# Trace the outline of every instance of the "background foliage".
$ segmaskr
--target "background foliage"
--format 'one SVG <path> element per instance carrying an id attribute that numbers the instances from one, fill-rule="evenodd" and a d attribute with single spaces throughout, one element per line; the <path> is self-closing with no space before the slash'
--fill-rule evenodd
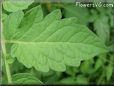
<path id="1" fill-rule="evenodd" d="M 24 84 L 33 83 L 37 83 L 42 84 L 40 83 L 53 84 L 88 84 L 92 83 L 103 84 L 114 83 L 112 82 L 114 79 L 113 69 L 114 63 L 114 12 L 111 7 L 107 8 L 101 7 L 95 7 L 83 8 L 76 6 L 74 5 L 76 4 L 68 3 L 60 3 L 62 2 L 54 3 L 49 2 L 45 3 L 41 3 L 31 1 L 30 3 L 26 3 L 22 4 L 16 2 L 16 4 L 14 3 L 7 3 L 5 2 L 3 3 L 2 22 L 4 22 L 7 16 L 8 16 L 13 12 L 21 10 L 25 13 L 30 9 L 39 5 L 40 4 L 42 6 L 44 14 L 46 15 L 53 11 L 53 10 L 60 9 L 62 13 L 62 18 L 66 18 L 75 17 L 79 20 L 78 23 L 81 24 L 85 25 L 92 31 L 101 38 L 102 41 L 108 46 L 109 52 L 107 53 L 96 56 L 92 59 L 84 61 L 82 61 L 79 67 L 67 67 L 66 71 L 64 72 L 58 72 L 50 70 L 48 73 L 41 72 L 36 70 L 33 68 L 27 68 L 20 63 L 18 61 L 16 58 L 11 59 L 10 55 L 7 59 L 10 66 L 10 68 L 12 76 L 14 83 L 26 83 Z M 4 65 L 4 63 L 2 63 L 3 68 L 2 71 L 2 78 L 3 76 L 2 83 L 4 84 L 8 83 L 7 80 L 6 73 Z M 23 14 L 20 13 L 20 16 L 21 16 L 18 20 L 22 18 Z M 15 21 L 15 25 L 18 23 L 16 19 Z M 19 15 L 18 15 L 14 17 L 18 17 Z M 16 27 L 14 26 L 13 26 L 14 28 Z M 21 80 L 20 78 L 21 76 Z"/>

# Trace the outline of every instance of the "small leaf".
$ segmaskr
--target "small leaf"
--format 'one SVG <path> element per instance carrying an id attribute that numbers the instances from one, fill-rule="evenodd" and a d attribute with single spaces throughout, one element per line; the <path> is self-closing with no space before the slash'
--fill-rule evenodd
<path id="1" fill-rule="evenodd" d="M 83 75 L 78 75 L 76 78 L 76 83 L 79 84 L 85 84 L 83 85 L 88 84 L 88 78 Z"/>
<path id="2" fill-rule="evenodd" d="M 110 30 L 108 22 L 108 17 L 106 16 L 101 16 L 95 21 L 94 26 L 97 34 L 105 43 L 109 41 L 110 35 Z"/>
<path id="3" fill-rule="evenodd" d="M 113 65 L 109 64 L 106 68 L 106 76 L 107 80 L 110 80 L 111 77 L 113 72 Z"/>
<path id="4" fill-rule="evenodd" d="M 93 61 L 90 60 L 92 59 L 85 61 L 81 64 L 80 68 L 80 72 L 82 72 L 84 74 L 91 74 L 95 71 L 93 71 L 93 67 L 92 64 L 93 66 Z M 90 70 L 91 70 L 91 71 L 90 72 Z"/>
<path id="5" fill-rule="evenodd" d="M 8 64 L 12 64 L 15 60 L 15 58 L 13 58 L 9 55 L 8 54 L 6 58 L 8 63 Z"/>
<path id="6" fill-rule="evenodd" d="M 39 79 L 28 73 L 17 73 L 19 74 L 15 74 L 12 76 L 13 82 L 13 83 L 20 84 L 42 84 L 42 83 Z"/>
<path id="7" fill-rule="evenodd" d="M 10 39 L 17 29 L 24 15 L 25 14 L 21 11 L 17 11 L 19 12 L 15 12 L 8 15 L 5 19 L 3 25 L 4 29 L 4 33 L 5 39 Z"/>
<path id="8" fill-rule="evenodd" d="M 73 77 L 69 77 L 62 79 L 60 82 L 60 83 L 65 84 L 76 84 L 76 79 Z"/>
<path id="9" fill-rule="evenodd" d="M 83 75 L 79 75 L 75 77 L 69 77 L 65 78 L 60 81 L 62 84 L 87 84 L 88 83 L 88 79 L 84 76 Z"/>
<path id="10" fill-rule="evenodd" d="M 27 9 L 29 5 L 33 3 L 35 1 L 33 0 L 27 0 L 29 1 L 25 0 L 21 0 L 17 1 L 17 0 L 16 1 L 12 0 L 5 0 L 3 3 L 3 5 L 4 9 L 10 12 L 14 12 L 19 11 L 25 9 Z"/>
<path id="11" fill-rule="evenodd" d="M 27 29 L 28 28 L 29 28 L 35 23 L 41 22 L 43 18 L 43 14 L 41 6 L 37 6 L 33 8 L 32 8 L 28 11 L 26 12 L 22 21 L 20 25 L 20 29 L 22 27 Z"/>
<path id="12" fill-rule="evenodd" d="M 101 60 L 100 58 L 98 59 L 97 60 L 95 64 L 95 70 L 99 69 L 103 64 L 102 58 Z"/>
<path id="13" fill-rule="evenodd" d="M 15 37 L 19 37 L 25 34 L 26 30 L 27 32 L 29 28 L 30 29 L 35 23 L 41 22 L 43 18 L 43 14 L 41 6 L 36 6 L 38 7 L 35 7 L 26 12 L 23 19 L 22 20 L 19 26 L 18 31 L 16 34 L 14 34 Z M 40 16 L 40 17 L 39 18 L 39 16 Z"/>
<path id="14" fill-rule="evenodd" d="M 68 75 L 75 76 L 76 73 L 80 71 L 75 67 L 67 67 L 66 70 L 66 72 Z"/>
<path id="15" fill-rule="evenodd" d="M 79 23 L 83 24 L 87 24 L 89 20 L 88 21 L 89 17 L 89 13 L 87 9 L 88 8 L 85 8 L 79 7 L 73 4 L 66 4 L 63 6 L 64 10 L 64 16 L 67 17 L 74 17 L 78 18 L 79 22 Z"/>

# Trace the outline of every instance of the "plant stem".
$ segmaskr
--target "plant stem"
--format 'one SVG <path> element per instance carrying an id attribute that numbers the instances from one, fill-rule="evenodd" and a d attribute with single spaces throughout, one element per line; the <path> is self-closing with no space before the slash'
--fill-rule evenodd
<path id="1" fill-rule="evenodd" d="M 1 37 L 2 43 L 1 44 L 3 55 L 3 57 L 5 65 L 6 73 L 8 81 L 8 83 L 12 83 L 12 81 L 10 69 L 9 65 L 6 58 L 7 58 L 7 54 L 5 44 L 3 33 L 2 27 L 1 29 Z"/>

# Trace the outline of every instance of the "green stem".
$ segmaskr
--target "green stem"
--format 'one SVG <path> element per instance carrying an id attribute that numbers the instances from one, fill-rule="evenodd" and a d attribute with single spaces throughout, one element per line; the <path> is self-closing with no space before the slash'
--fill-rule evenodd
<path id="1" fill-rule="evenodd" d="M 8 81 L 8 83 L 12 83 L 12 81 L 10 69 L 9 65 L 6 58 L 7 58 L 7 54 L 5 44 L 3 33 L 2 27 L 1 29 L 1 38 L 2 42 L 1 45 L 3 53 L 3 57 L 5 65 L 6 73 Z"/>

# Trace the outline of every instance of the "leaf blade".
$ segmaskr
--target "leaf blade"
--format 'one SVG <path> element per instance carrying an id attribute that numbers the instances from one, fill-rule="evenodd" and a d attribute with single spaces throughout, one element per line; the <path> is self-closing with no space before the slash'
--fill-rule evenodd
<path id="1" fill-rule="evenodd" d="M 28 73 L 17 73 L 16 75 L 15 73 L 12 77 L 13 81 L 13 83 L 17 84 L 21 84 L 19 83 L 24 84 L 42 84 L 42 82 L 34 76 L 32 74 Z"/>
<path id="2" fill-rule="evenodd" d="M 16 57 L 18 60 L 20 62 L 29 68 L 33 67 L 40 71 L 44 72 L 48 72 L 50 68 L 51 69 L 55 71 L 61 71 L 61 72 L 66 70 L 66 65 L 71 66 L 78 66 L 80 65 L 80 61 L 84 60 L 89 59 L 101 53 L 107 52 L 106 47 L 102 41 L 93 33 L 86 27 L 82 25 L 74 23 L 73 20 L 77 21 L 76 18 L 60 19 L 61 18 L 60 14 L 60 10 L 56 10 L 45 17 L 42 21 L 42 22 L 37 23 L 30 28 L 29 29 L 25 34 L 20 37 L 14 38 L 15 42 L 13 46 L 12 45 L 11 53 L 12 57 Z"/>
<path id="3" fill-rule="evenodd" d="M 5 20 L 3 24 L 4 26 L 4 34 L 6 39 L 10 39 L 16 31 L 21 21 L 24 16 L 24 13 L 21 11 L 17 11 L 19 12 L 15 12 L 8 15 Z"/>
<path id="4" fill-rule="evenodd" d="M 19 1 L 7 0 L 3 2 L 3 5 L 4 9 L 10 12 L 14 12 L 22 10 L 28 8 L 29 5 L 33 3 L 34 0 L 25 1 L 27 0 Z"/>

